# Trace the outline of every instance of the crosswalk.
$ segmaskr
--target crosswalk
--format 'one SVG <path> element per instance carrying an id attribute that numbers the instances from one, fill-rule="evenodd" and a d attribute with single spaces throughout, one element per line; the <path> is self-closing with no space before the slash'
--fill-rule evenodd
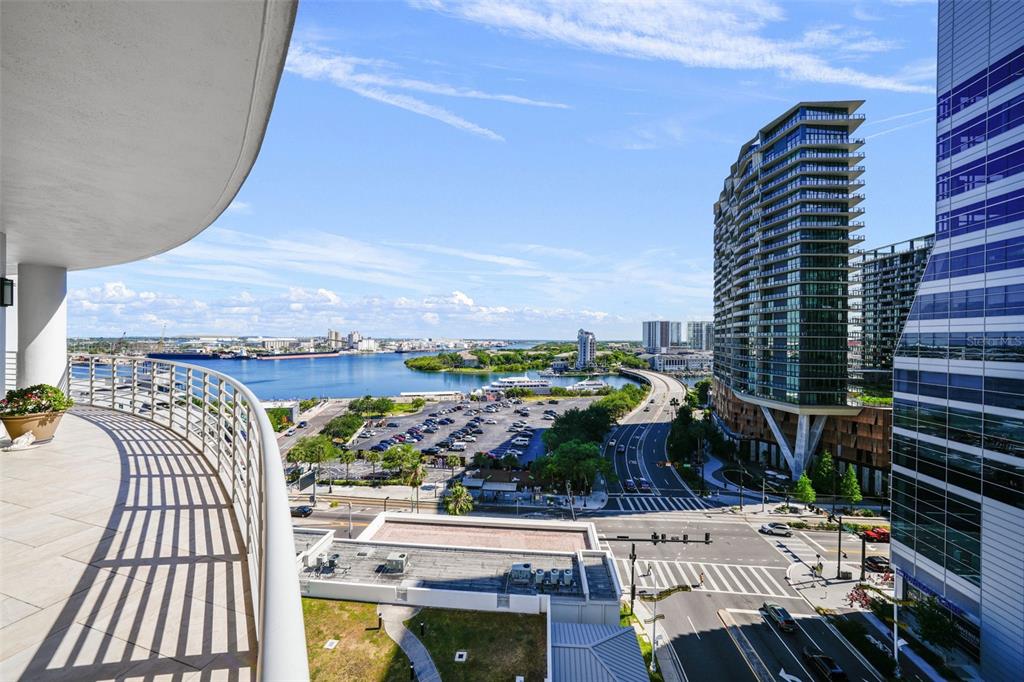
<path id="1" fill-rule="evenodd" d="M 691 497 L 642 495 L 613 495 L 609 500 L 607 508 L 625 511 L 651 511 L 655 512 L 670 511 L 697 511 L 709 508 L 707 503 L 699 498 Z"/>
<path id="2" fill-rule="evenodd" d="M 680 585 L 689 585 L 695 590 L 742 595 L 784 598 L 794 596 L 784 585 L 785 568 L 763 566 L 657 560 L 638 560 L 635 565 L 637 587 L 659 590 Z M 629 586 L 630 564 L 628 559 L 616 558 L 616 564 L 621 584 Z M 704 585 L 700 586 L 700 575 L 704 574 Z"/>
<path id="3" fill-rule="evenodd" d="M 777 551 L 793 563 L 805 563 L 810 564 L 816 561 L 820 554 L 818 550 L 799 537 L 803 534 L 795 534 L 790 537 L 771 536 L 767 535 L 763 536 Z"/>

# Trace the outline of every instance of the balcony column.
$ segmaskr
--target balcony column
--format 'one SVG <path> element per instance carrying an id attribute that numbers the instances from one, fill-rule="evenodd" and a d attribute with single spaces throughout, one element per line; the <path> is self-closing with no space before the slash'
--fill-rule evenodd
<path id="1" fill-rule="evenodd" d="M 18 267 L 18 285 L 16 310 L 18 315 L 18 343 L 17 386 L 21 388 L 40 383 L 45 383 L 66 388 L 67 348 L 67 308 L 66 304 L 67 272 L 65 267 L 20 263 Z"/>

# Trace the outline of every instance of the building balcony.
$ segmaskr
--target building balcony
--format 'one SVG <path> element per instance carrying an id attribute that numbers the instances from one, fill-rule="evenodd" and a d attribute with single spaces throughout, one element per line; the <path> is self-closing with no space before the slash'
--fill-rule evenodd
<path id="1" fill-rule="evenodd" d="M 287 495 L 276 439 L 263 409 L 247 389 L 227 377 L 199 367 L 134 358 L 89 358 L 71 363 L 69 392 L 77 404 L 63 419 L 53 441 L 4 453 L 0 476 L 3 618 L 0 622 L 0 679 L 67 680 L 118 679 L 308 679 L 305 641 Z"/>

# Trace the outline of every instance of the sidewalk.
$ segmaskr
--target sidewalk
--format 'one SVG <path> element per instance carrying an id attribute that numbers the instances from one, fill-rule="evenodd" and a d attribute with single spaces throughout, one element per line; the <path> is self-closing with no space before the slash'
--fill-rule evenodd
<path id="1" fill-rule="evenodd" d="M 672 647 L 670 638 L 664 628 L 661 621 L 656 621 L 654 635 L 655 635 L 654 652 L 658 667 L 665 682 L 684 682 L 687 678 L 675 651 Z M 645 639 L 650 639 L 650 626 L 642 622 L 651 617 L 651 611 L 646 604 L 638 599 L 634 606 L 634 614 L 640 622 L 639 626 L 634 623 L 634 629 L 640 629 Z"/>
<path id="2" fill-rule="evenodd" d="M 396 642 L 407 656 L 413 665 L 417 682 L 442 682 L 437 668 L 425 646 L 405 625 L 404 621 L 413 617 L 419 612 L 418 608 L 397 606 L 381 604 L 378 608 L 382 619 L 384 628 L 389 637 Z"/>

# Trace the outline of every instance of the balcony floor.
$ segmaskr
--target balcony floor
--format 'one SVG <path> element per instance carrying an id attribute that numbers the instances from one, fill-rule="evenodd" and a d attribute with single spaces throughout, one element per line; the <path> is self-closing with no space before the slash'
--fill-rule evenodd
<path id="1" fill-rule="evenodd" d="M 206 459 L 176 435 L 143 419 L 97 408 L 76 408 L 64 417 L 53 442 L 19 451 L 0 452 L 0 680 L 243 680 L 255 677 L 256 643 L 247 562 L 228 498 Z"/>

